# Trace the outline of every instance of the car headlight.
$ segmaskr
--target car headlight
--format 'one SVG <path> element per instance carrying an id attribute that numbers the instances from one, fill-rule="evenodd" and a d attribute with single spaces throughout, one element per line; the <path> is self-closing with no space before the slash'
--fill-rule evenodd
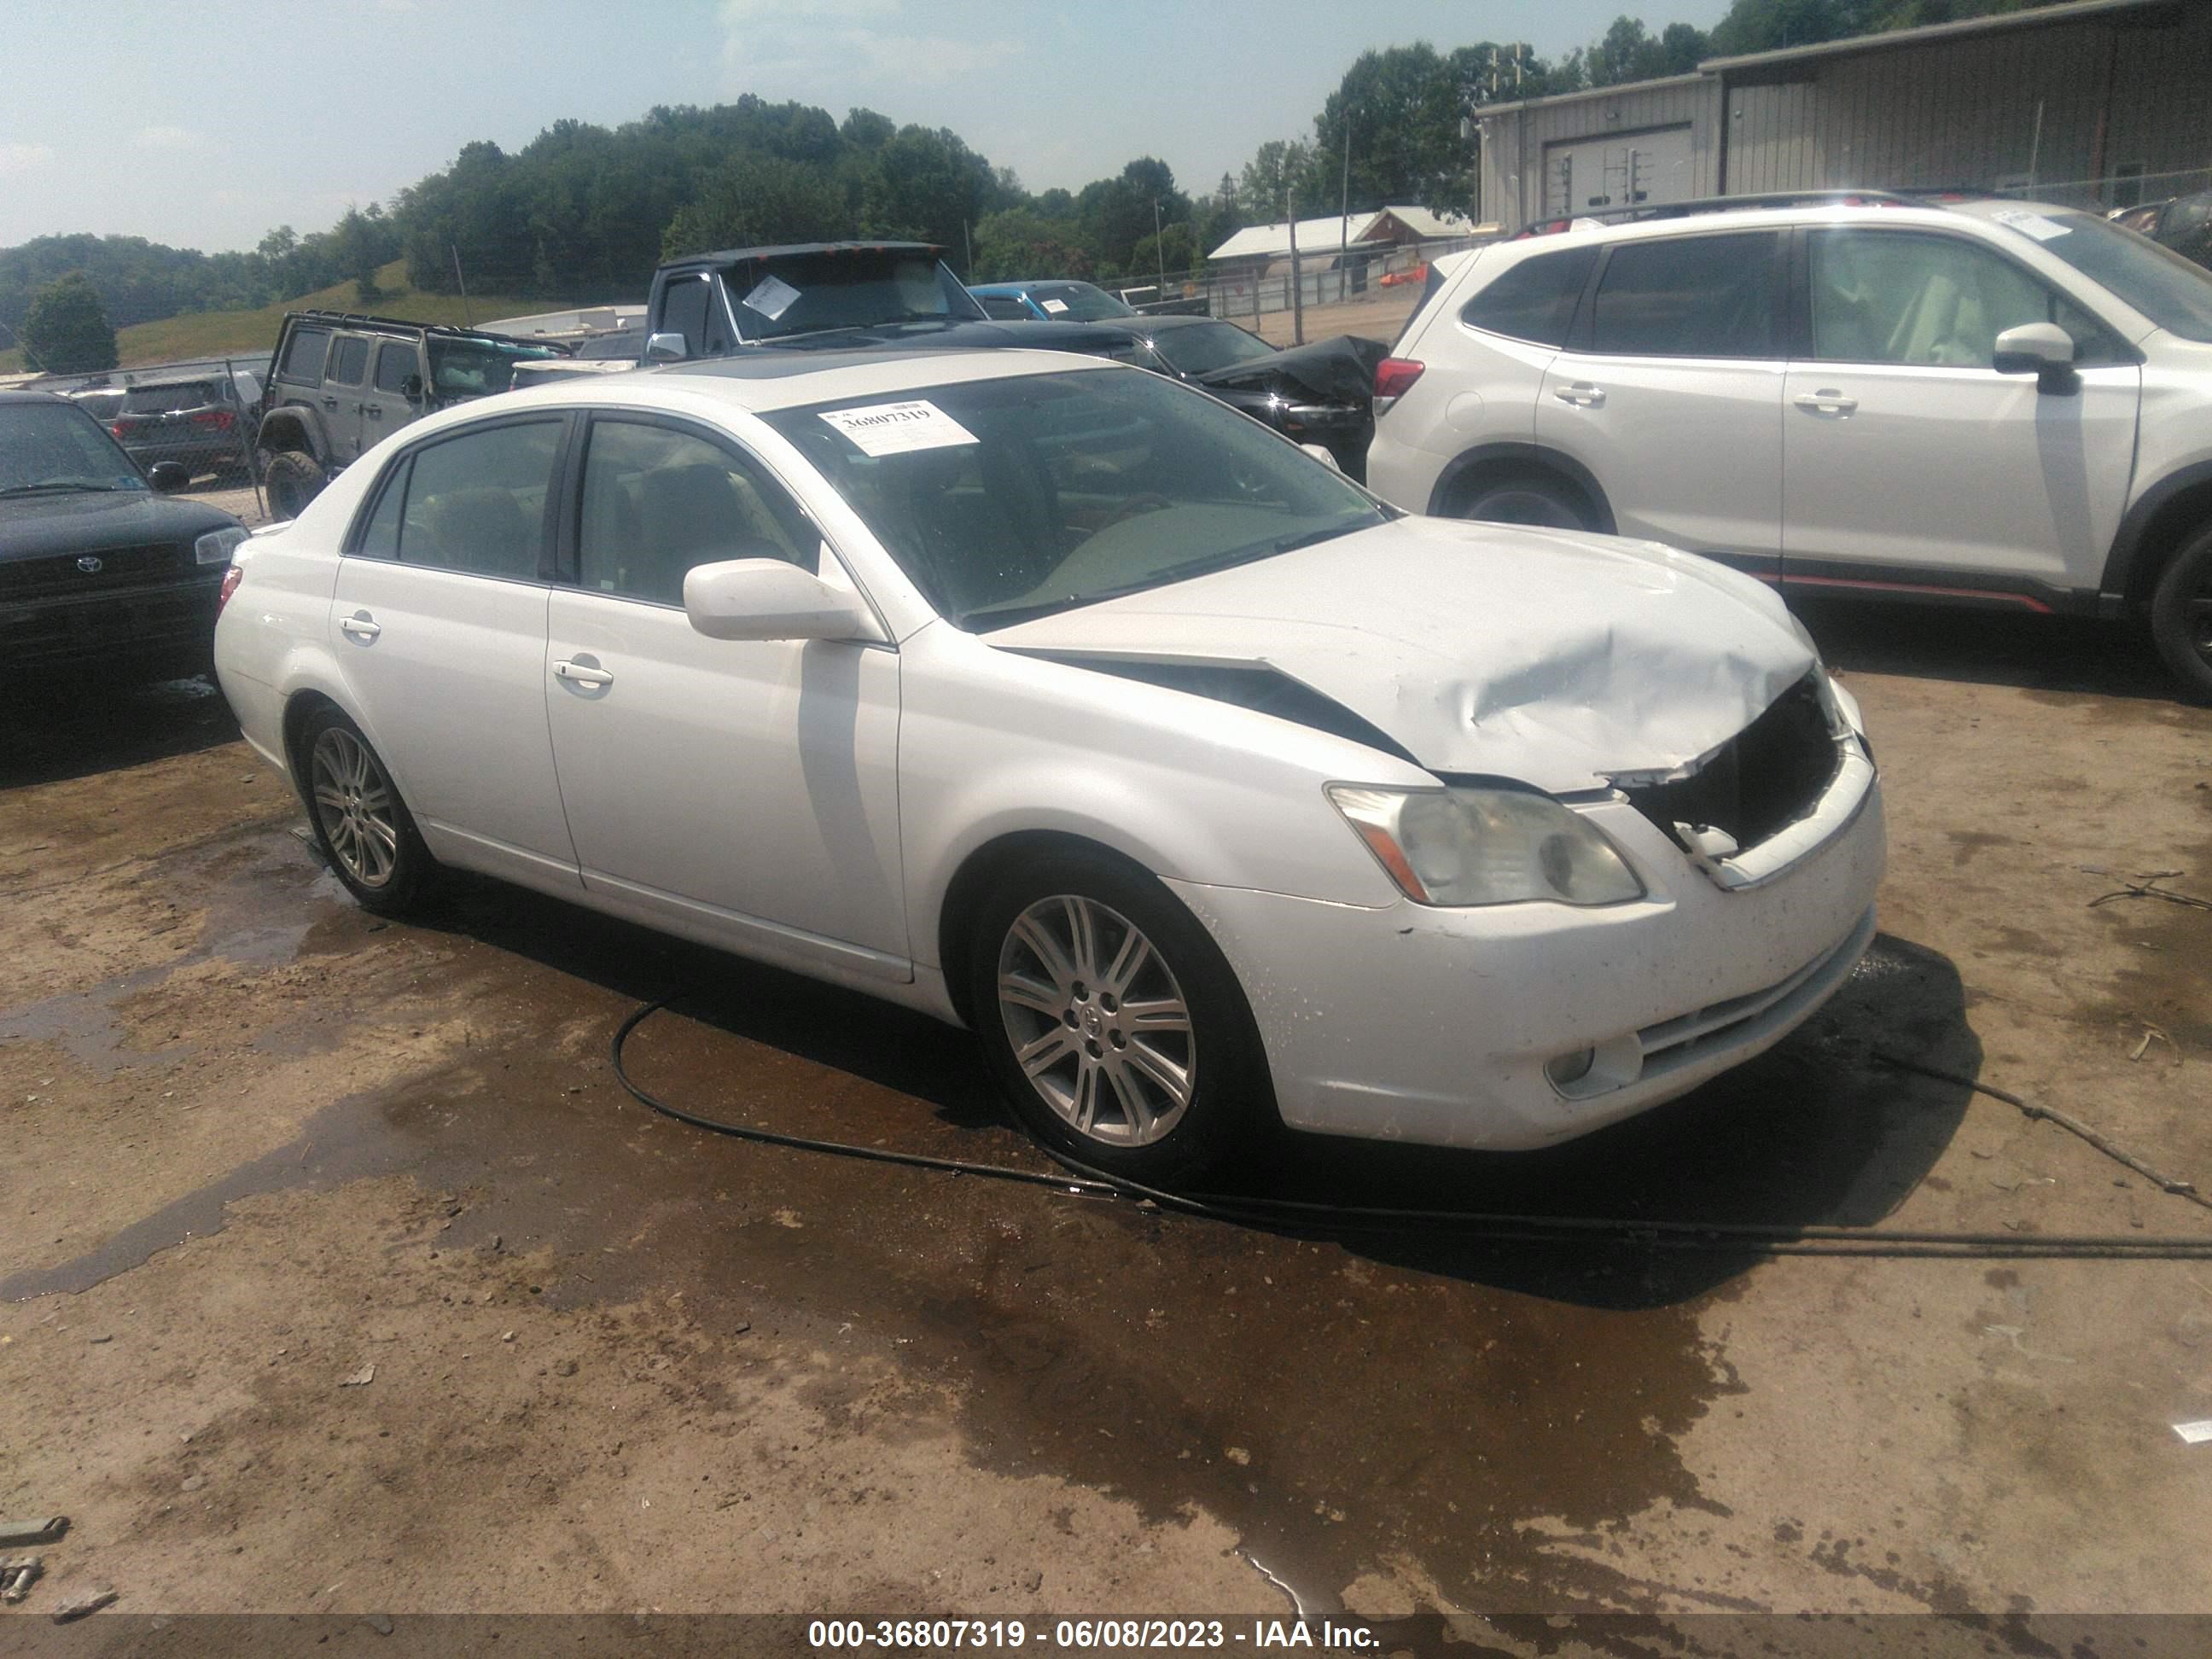
<path id="1" fill-rule="evenodd" d="M 1542 793 L 1492 787 L 1408 790 L 1332 784 L 1328 795 L 1406 896 L 1421 904 L 1457 908 L 1541 900 L 1580 906 L 1607 905 L 1641 898 L 1645 889 L 1605 836 L 1581 816 Z"/>
<path id="2" fill-rule="evenodd" d="M 247 540 L 249 532 L 244 527 L 232 526 L 207 533 L 198 538 L 194 544 L 195 560 L 198 565 L 228 564 L 236 548 Z"/>

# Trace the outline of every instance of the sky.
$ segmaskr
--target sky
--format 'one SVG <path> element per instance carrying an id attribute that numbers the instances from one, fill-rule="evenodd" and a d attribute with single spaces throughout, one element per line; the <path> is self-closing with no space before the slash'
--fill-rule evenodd
<path id="1" fill-rule="evenodd" d="M 1000 0 L 6 0 L 7 99 L 0 102 L 0 246 L 55 233 L 123 234 L 209 251 L 249 248 L 279 223 L 305 234 L 447 167 L 464 143 L 484 137 L 514 150 L 559 118 L 617 125 L 659 105 L 726 103 L 744 93 L 823 106 L 839 119 L 858 104 L 905 124 L 948 127 L 1031 190 L 1079 187 L 1146 153 L 1166 160 L 1186 190 L 1206 190 L 1267 139 L 1308 136 L 1312 118 L 1360 51 L 1425 40 L 1443 49 L 1478 40 L 1523 38 L 1547 57 L 1594 40 L 1625 9 L 1656 31 L 1676 20 L 1711 27 L 1727 0 L 1668 0 L 1664 9 L 1638 9 L 1635 0 L 1074 0 L 1064 5 Z"/>

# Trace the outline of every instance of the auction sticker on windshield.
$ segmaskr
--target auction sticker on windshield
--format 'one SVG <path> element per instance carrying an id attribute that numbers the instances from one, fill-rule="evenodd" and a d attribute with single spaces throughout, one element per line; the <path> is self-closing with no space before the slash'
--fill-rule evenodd
<path id="1" fill-rule="evenodd" d="M 926 399 L 819 413 L 819 417 L 840 431 L 868 456 L 876 457 L 927 449 L 976 443 L 975 436 L 936 405 Z"/>
<path id="2" fill-rule="evenodd" d="M 799 291 L 773 275 L 766 276 L 746 296 L 743 304 L 773 320 L 778 320 L 799 296 Z"/>

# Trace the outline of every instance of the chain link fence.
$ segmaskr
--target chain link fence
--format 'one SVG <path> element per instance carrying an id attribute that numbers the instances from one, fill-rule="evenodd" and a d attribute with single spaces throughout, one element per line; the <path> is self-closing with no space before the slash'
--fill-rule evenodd
<path id="1" fill-rule="evenodd" d="M 52 392 L 79 405 L 100 422 L 155 483 L 174 491 L 222 495 L 222 506 L 252 522 L 266 517 L 254 468 L 253 441 L 265 396 L 270 358 L 264 355 L 207 358 L 82 374 L 47 375 L 21 383 L 23 389 Z"/>

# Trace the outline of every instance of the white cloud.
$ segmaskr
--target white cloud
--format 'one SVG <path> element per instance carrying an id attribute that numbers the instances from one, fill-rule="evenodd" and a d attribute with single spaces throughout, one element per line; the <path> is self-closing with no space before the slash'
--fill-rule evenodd
<path id="1" fill-rule="evenodd" d="M 196 130 L 173 125 L 155 125 L 140 128 L 133 137 L 133 143 L 140 149 L 168 151 L 204 149 L 210 147 L 212 142 L 209 135 Z"/>
<path id="2" fill-rule="evenodd" d="M 0 143 L 0 176 L 25 173 L 49 166 L 57 159 L 57 153 L 51 146 L 40 143 Z"/>
<path id="3" fill-rule="evenodd" d="M 816 88 L 824 81 L 854 86 L 885 81 L 903 86 L 939 84 L 1011 59 L 1021 51 L 1018 41 L 923 33 L 875 25 L 902 21 L 904 0 L 720 0 L 725 66 L 738 91 L 763 89 L 744 82 L 762 77 L 805 82 L 806 93 L 820 101 L 838 102 L 840 94 Z"/>

